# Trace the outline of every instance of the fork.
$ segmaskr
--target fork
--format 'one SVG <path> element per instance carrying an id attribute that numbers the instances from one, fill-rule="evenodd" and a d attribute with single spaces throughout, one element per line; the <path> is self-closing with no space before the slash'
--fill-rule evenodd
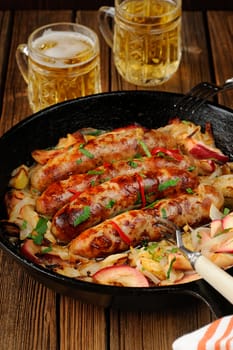
<path id="1" fill-rule="evenodd" d="M 195 86 L 178 101 L 178 103 L 174 104 L 174 108 L 176 112 L 176 113 L 183 112 L 194 114 L 205 101 L 209 98 L 215 96 L 218 92 L 223 92 L 232 88 L 233 88 L 233 77 L 228 79 L 227 79 L 223 85 L 217 85 L 213 83 L 206 82 L 202 82 L 198 84 Z"/>
<path id="2" fill-rule="evenodd" d="M 190 262 L 195 271 L 222 295 L 233 305 L 233 277 L 215 264 L 210 260 L 199 252 L 194 252 L 190 250 L 185 247 L 182 238 L 182 233 L 180 229 L 171 221 L 162 219 L 158 219 L 159 225 L 163 230 L 161 231 L 165 238 L 176 236 L 177 245 L 179 249 L 183 252 Z"/>

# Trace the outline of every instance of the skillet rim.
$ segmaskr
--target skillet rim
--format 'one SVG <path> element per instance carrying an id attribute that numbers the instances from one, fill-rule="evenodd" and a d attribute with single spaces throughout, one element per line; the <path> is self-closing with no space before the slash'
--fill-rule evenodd
<path id="1" fill-rule="evenodd" d="M 108 296 L 116 293 L 122 295 L 132 295 L 145 296 L 152 293 L 160 294 L 169 293 L 184 293 L 191 294 L 202 299 L 211 308 L 209 301 L 196 289 L 196 285 L 202 284 L 202 280 L 177 285 L 156 287 L 122 287 L 116 286 L 100 285 L 90 282 L 76 280 L 72 278 L 64 276 L 37 265 L 18 253 L 4 235 L 1 228 L 0 233 L 0 246 L 19 263 L 30 272 L 33 270 L 33 274 L 37 273 L 40 274 L 44 277 L 52 280 L 52 281 L 71 284 L 71 288 L 80 288 L 85 291 L 92 291 L 94 287 L 94 293 L 106 293 Z M 171 97 L 176 99 L 182 96 L 182 94 L 158 91 L 136 90 L 129 90 L 127 91 L 119 91 L 107 92 L 89 96 L 83 97 L 73 100 L 63 102 L 45 109 L 29 116 L 15 125 L 1 136 L 0 141 L 0 149 L 2 143 L 4 143 L 7 138 L 13 137 L 15 132 L 17 132 L 26 125 L 36 122 L 39 118 L 44 117 L 48 114 L 51 115 L 61 108 L 68 106 L 74 107 L 78 103 L 87 102 L 91 99 L 106 98 L 110 96 L 137 95 L 145 94 L 148 95 L 155 95 L 153 94 L 164 96 L 169 99 Z M 227 107 L 214 103 L 208 103 L 204 104 L 233 114 L 233 110 Z M 48 287 L 44 281 L 41 282 Z M 38 279 L 34 275 L 34 279 Z"/>

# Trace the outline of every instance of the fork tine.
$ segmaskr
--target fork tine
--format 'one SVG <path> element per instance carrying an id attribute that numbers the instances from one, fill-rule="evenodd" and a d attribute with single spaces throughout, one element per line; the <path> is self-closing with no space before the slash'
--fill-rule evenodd
<path id="1" fill-rule="evenodd" d="M 215 96 L 218 92 L 222 92 L 230 89 L 233 88 L 233 78 L 231 78 L 226 80 L 224 84 L 221 86 L 214 84 L 215 83 L 202 82 L 193 87 L 190 91 L 186 94 L 174 105 L 174 109 L 176 113 L 181 112 L 190 112 L 191 114 L 195 113 L 200 106 L 209 98 Z"/>
<path id="2" fill-rule="evenodd" d="M 186 111 L 192 109 L 193 104 L 200 100 L 198 99 L 206 98 L 212 95 L 214 89 L 218 88 L 215 84 L 211 84 L 204 82 L 202 82 L 195 86 L 183 97 L 178 102 L 175 106 L 176 109 Z"/>
<path id="3" fill-rule="evenodd" d="M 167 219 L 164 219 L 160 217 L 156 217 L 157 225 L 159 227 L 161 231 L 161 235 L 165 237 L 169 236 L 169 238 L 175 238 L 176 226 L 173 222 Z"/>

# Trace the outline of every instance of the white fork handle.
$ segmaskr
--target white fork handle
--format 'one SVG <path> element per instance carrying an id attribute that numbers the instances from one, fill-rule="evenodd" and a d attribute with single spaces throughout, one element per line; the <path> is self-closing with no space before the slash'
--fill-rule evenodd
<path id="1" fill-rule="evenodd" d="M 209 259 L 202 255 L 200 255 L 196 260 L 194 264 L 194 267 L 197 273 L 213 287 L 231 303 L 233 304 L 233 277 L 215 264 L 209 260 Z"/>

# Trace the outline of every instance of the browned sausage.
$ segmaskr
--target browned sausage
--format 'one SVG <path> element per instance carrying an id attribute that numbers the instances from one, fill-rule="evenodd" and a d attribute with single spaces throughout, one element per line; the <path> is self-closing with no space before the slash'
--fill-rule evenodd
<path id="1" fill-rule="evenodd" d="M 101 165 L 106 162 L 111 162 L 116 160 L 133 158 L 138 155 L 144 156 L 147 153 L 144 146 L 148 147 L 149 150 L 156 146 L 175 147 L 177 141 L 170 136 L 172 135 L 165 135 L 161 132 L 153 130 L 146 130 L 145 128 L 136 126 L 130 126 L 123 128 L 114 130 L 108 133 L 99 136 L 91 140 L 84 147 L 76 147 L 74 146 L 68 149 L 66 153 L 60 154 L 51 159 L 44 165 L 38 165 L 34 167 L 31 172 L 31 181 L 32 187 L 42 192 L 52 182 L 66 178 L 73 173 L 84 173 Z"/>
<path id="2" fill-rule="evenodd" d="M 31 181 L 32 186 L 40 191 L 44 190 L 48 185 L 54 181 L 66 178 L 69 175 L 73 173 L 83 173 L 113 159 L 119 159 L 125 155 L 125 159 L 136 154 L 138 149 L 138 144 L 137 140 L 142 138 L 144 133 L 144 129 L 140 127 L 129 127 L 124 129 L 119 129 L 119 131 L 113 131 L 102 135 L 90 141 L 82 148 L 73 146 L 65 153 L 63 153 L 51 159 L 44 165 L 38 165 L 32 170 Z"/>
<path id="3" fill-rule="evenodd" d="M 46 164 L 48 160 L 60 154 L 67 152 L 67 149 L 72 146 L 75 145 L 78 147 L 80 144 L 85 142 L 84 134 L 83 136 L 79 131 L 76 132 L 72 134 L 67 134 L 67 136 L 63 138 L 59 139 L 59 140 L 58 144 L 54 147 L 49 149 L 41 149 L 35 150 L 32 152 L 32 156 L 34 160 L 40 164 Z"/>
<path id="4" fill-rule="evenodd" d="M 86 230 L 70 242 L 69 250 L 71 257 L 80 256 L 91 258 L 102 257 L 128 249 L 131 246 L 136 246 L 145 240 L 154 241 L 161 239 L 161 230 L 156 221 L 156 217 L 165 217 L 172 221 L 180 227 L 184 226 L 185 224 L 196 225 L 209 220 L 209 211 L 212 203 L 221 210 L 224 201 L 221 193 L 216 190 L 213 186 L 205 185 L 200 185 L 197 192 L 193 194 L 182 194 L 175 199 L 173 198 L 161 200 L 152 209 L 144 209 L 134 210 L 123 213 L 96 226 Z"/>
<path id="5" fill-rule="evenodd" d="M 111 180 L 83 192 L 74 200 L 60 209 L 53 218 L 51 228 L 52 232 L 56 237 L 58 241 L 68 242 L 84 230 L 120 213 L 124 211 L 139 207 L 151 203 L 157 199 L 181 193 L 196 187 L 198 182 L 197 177 L 192 173 L 176 167 L 158 168 L 155 174 L 151 173 L 143 174 L 125 175 L 116 177 Z"/>
<path id="6" fill-rule="evenodd" d="M 47 216 L 53 216 L 57 211 L 59 209 L 75 196 L 91 187 L 98 185 L 117 176 L 126 175 L 130 175 L 141 172 L 146 172 L 150 171 L 156 174 L 156 171 L 160 168 L 175 167 L 186 169 L 190 168 L 191 162 L 187 157 L 183 156 L 182 160 L 178 160 L 166 157 L 156 157 L 143 157 L 139 159 L 125 160 L 116 161 L 112 163 L 107 163 L 104 165 L 90 171 L 84 174 L 74 174 L 64 180 L 53 182 L 41 195 L 37 200 L 36 209 L 38 212 Z M 194 172 L 197 171 L 195 167 Z"/>

